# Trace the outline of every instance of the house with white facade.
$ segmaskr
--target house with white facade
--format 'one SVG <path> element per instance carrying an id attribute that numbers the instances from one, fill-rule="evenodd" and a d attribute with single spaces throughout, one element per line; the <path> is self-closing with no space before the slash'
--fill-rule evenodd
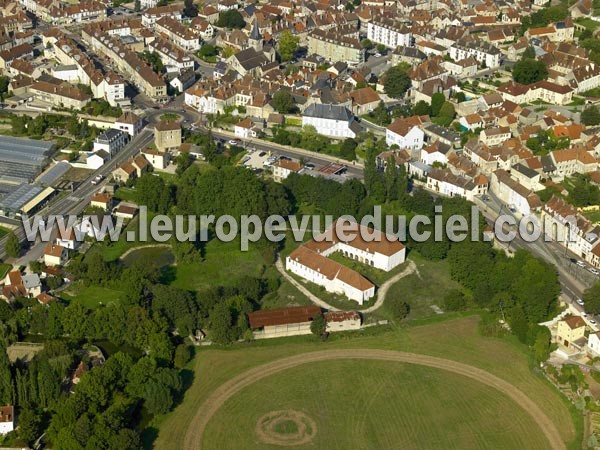
<path id="1" fill-rule="evenodd" d="M 505 141 L 511 138 L 511 131 L 509 127 L 495 127 L 491 128 L 485 129 L 480 132 L 480 141 L 484 144 L 488 146 L 496 146 L 501 144 Z"/>
<path id="2" fill-rule="evenodd" d="M 129 134 L 116 128 L 111 128 L 98 135 L 94 141 L 93 151 L 96 152 L 100 150 L 104 150 L 111 155 L 113 155 L 124 147 L 129 140 Z"/>
<path id="3" fill-rule="evenodd" d="M 15 420 L 14 413 L 14 406 L 9 405 L 7 406 L 0 406 L 0 435 L 6 435 L 14 430 L 14 424 Z"/>
<path id="4" fill-rule="evenodd" d="M 406 250 L 403 244 L 393 237 L 379 231 L 367 228 L 356 223 L 350 223 L 339 220 L 321 235 L 294 250 L 286 259 L 286 269 L 307 280 L 324 287 L 329 292 L 341 294 L 362 305 L 366 301 L 375 296 L 375 286 L 369 281 L 357 272 L 328 258 L 333 252 L 340 252 L 346 257 L 381 270 L 389 271 L 405 261 Z"/>
<path id="5" fill-rule="evenodd" d="M 440 164 L 447 164 L 448 160 L 447 156 L 451 149 L 450 145 L 443 143 L 440 141 L 436 141 L 431 144 L 421 149 L 421 161 L 428 165 L 432 165 L 436 162 Z"/>
<path id="6" fill-rule="evenodd" d="M 108 161 L 111 159 L 111 154 L 104 150 L 99 150 L 87 156 L 86 164 L 88 169 L 96 170 L 104 165 Z"/>
<path id="7" fill-rule="evenodd" d="M 506 170 L 498 169 L 492 173 L 490 185 L 490 191 L 506 204 L 512 206 L 518 212 L 523 215 L 528 215 L 542 207 L 542 203 L 538 195 L 531 189 L 526 188 L 510 175 Z"/>
<path id="8" fill-rule="evenodd" d="M 146 148 L 140 152 L 154 169 L 164 170 L 168 166 L 170 159 L 170 153 L 157 150 L 156 149 Z"/>
<path id="9" fill-rule="evenodd" d="M 84 236 L 76 236 L 75 229 L 71 227 L 71 228 L 64 230 L 58 230 L 57 236 L 55 241 L 57 245 L 67 249 L 74 251 L 78 249 Z"/>
<path id="10" fill-rule="evenodd" d="M 472 41 L 464 42 L 458 42 L 450 47 L 450 57 L 455 61 L 459 61 L 471 57 L 478 61 L 480 64 L 484 64 L 488 68 L 495 68 L 500 66 L 501 54 L 500 50 L 492 44 L 479 40 L 476 42 Z"/>
<path id="11" fill-rule="evenodd" d="M 248 139 L 257 137 L 257 129 L 253 122 L 247 118 L 239 122 L 234 125 L 234 132 L 236 136 L 241 139 Z"/>
<path id="12" fill-rule="evenodd" d="M 592 357 L 596 357 L 600 356 L 600 332 L 596 332 L 594 333 L 590 333 L 588 337 L 587 345 L 592 354 Z"/>
<path id="13" fill-rule="evenodd" d="M 594 265 L 599 266 L 596 262 L 594 255 L 600 247 L 600 226 L 596 225 L 588 219 L 574 207 L 561 198 L 554 196 L 544 205 L 541 215 L 544 233 L 546 237 L 558 243 L 583 259 L 588 261 Z"/>
<path id="14" fill-rule="evenodd" d="M 354 120 L 354 116 L 346 106 L 312 103 L 302 112 L 302 126 L 310 125 L 315 127 L 317 133 L 339 139 L 354 138 L 361 130 L 360 125 Z"/>
<path id="15" fill-rule="evenodd" d="M 297 173 L 302 170 L 303 166 L 299 161 L 292 161 L 288 159 L 280 159 L 277 163 L 273 164 L 273 178 L 275 182 L 281 182 L 287 178 L 291 173 Z"/>
<path id="16" fill-rule="evenodd" d="M 44 265 L 52 267 L 57 266 L 61 266 L 65 264 L 68 258 L 68 250 L 65 248 L 55 243 L 48 243 L 45 248 L 44 253 Z"/>
<path id="17" fill-rule="evenodd" d="M 422 148 L 424 142 L 425 134 L 421 126 L 429 121 L 429 116 L 413 116 L 406 118 L 398 118 L 387 127 L 386 132 L 386 144 L 389 146 L 397 145 L 401 149 L 406 149 L 417 150 Z"/>
<path id="18" fill-rule="evenodd" d="M 126 132 L 130 137 L 136 136 L 142 129 L 144 125 L 143 119 L 142 119 L 132 112 L 126 112 L 115 121 L 112 128 Z"/>
<path id="19" fill-rule="evenodd" d="M 472 202 L 476 195 L 481 195 L 486 193 L 488 189 L 488 179 L 483 175 L 479 176 L 474 180 L 455 174 L 449 169 L 431 168 L 426 176 L 426 183 L 425 187 L 429 190 L 443 196 L 450 197 L 461 197 Z"/>

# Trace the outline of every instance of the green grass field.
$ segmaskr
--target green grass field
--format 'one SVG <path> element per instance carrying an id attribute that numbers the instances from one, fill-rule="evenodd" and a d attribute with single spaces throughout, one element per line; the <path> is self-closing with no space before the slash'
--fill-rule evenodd
<path id="1" fill-rule="evenodd" d="M 449 290 L 456 289 L 461 289 L 461 285 L 451 279 L 448 270 L 448 266 L 446 261 L 430 261 L 423 258 L 415 252 L 411 252 L 408 258 L 416 263 L 419 273 L 408 275 L 392 285 L 387 295 L 387 298 L 398 297 L 410 305 L 410 313 L 407 319 L 419 319 L 431 316 L 436 314 L 430 306 L 435 305 L 443 309 L 443 297 Z M 384 303 L 378 314 L 386 315 L 386 304 Z"/>
<path id="2" fill-rule="evenodd" d="M 0 238 L 1 238 L 8 234 L 10 231 L 9 229 L 2 227 L 0 227 Z"/>
<path id="3" fill-rule="evenodd" d="M 198 263 L 181 263 L 174 267 L 172 280 L 170 284 L 175 287 L 188 290 L 201 290 L 213 286 L 231 286 L 244 276 L 260 277 L 264 269 L 265 263 L 259 251 L 251 245 L 246 253 L 240 250 L 240 243 L 236 240 L 227 243 L 215 240 L 206 243 L 205 252 L 205 260 Z"/>
<path id="4" fill-rule="evenodd" d="M 120 302 L 124 296 L 123 292 L 117 290 L 96 286 L 92 286 L 86 287 L 81 283 L 77 283 L 70 286 L 59 294 L 61 298 L 70 302 L 73 301 L 78 302 L 89 308 L 95 308 L 101 304 L 107 305 L 111 303 Z"/>
<path id="5" fill-rule="evenodd" d="M 532 419 L 507 397 L 491 388 L 458 375 L 413 365 L 375 361 L 347 361 L 321 362 L 288 370 L 284 373 L 269 377 L 262 382 L 245 389 L 226 403 L 212 419 L 204 435 L 203 450 L 255 450 L 278 447 L 266 445 L 256 438 L 255 427 L 259 418 L 272 411 L 291 410 L 301 411 L 316 422 L 316 432 L 310 444 L 293 447 L 300 449 L 437 449 L 545 449 L 548 444 Z M 289 422 L 278 433 L 294 432 L 293 422 Z"/>
<path id="6" fill-rule="evenodd" d="M 0 280 L 4 279 L 4 278 L 10 270 L 13 267 L 9 264 L 4 263 L 0 263 Z"/>
<path id="7" fill-rule="evenodd" d="M 491 448 L 501 449 L 544 448 L 545 443 L 528 416 L 508 399 L 484 386 L 445 372 L 393 363 L 329 361 L 290 369 L 252 386 L 232 397 L 209 423 L 203 440 L 204 448 L 220 449 L 235 448 L 280 448 L 259 443 L 254 428 L 257 418 L 266 412 L 289 408 L 303 411 L 315 421 L 318 430 L 311 448 L 392 448 L 455 448 L 468 449 Z M 198 408 L 216 388 L 239 373 L 270 361 L 309 351 L 346 348 L 373 348 L 408 351 L 452 359 L 481 368 L 510 382 L 530 397 L 556 425 L 570 449 L 580 448 L 582 421 L 563 397 L 544 379 L 533 372 L 523 346 L 511 338 L 485 338 L 477 332 L 477 316 L 422 325 L 380 329 L 372 328 L 362 333 L 333 335 L 327 343 L 312 337 L 299 337 L 255 342 L 225 349 L 201 348 L 189 367 L 194 373 L 194 380 L 181 403 L 173 412 L 154 420 L 151 426 L 159 431 L 154 443 L 145 443 L 160 449 L 180 449 L 191 420 Z"/>

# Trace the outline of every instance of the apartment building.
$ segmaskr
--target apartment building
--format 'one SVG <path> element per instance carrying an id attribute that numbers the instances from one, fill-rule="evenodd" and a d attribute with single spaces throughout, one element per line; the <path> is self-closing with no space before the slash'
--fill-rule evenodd
<path id="1" fill-rule="evenodd" d="M 197 51 L 200 47 L 200 40 L 199 36 L 194 29 L 185 26 L 173 18 L 168 16 L 165 16 L 156 21 L 154 28 L 156 32 L 161 34 L 173 42 L 179 47 L 188 51 Z"/>
<path id="2" fill-rule="evenodd" d="M 351 37 L 338 33 L 334 30 L 327 30 L 315 29 L 308 36 L 308 54 L 317 54 L 332 62 L 344 61 L 351 65 L 355 66 L 365 61 L 365 52 L 357 38 Z"/>
<path id="3" fill-rule="evenodd" d="M 373 42 L 379 43 L 391 48 L 395 48 L 399 46 L 410 47 L 413 45 L 414 41 L 412 34 L 406 26 L 399 24 L 390 19 L 382 18 L 378 19 L 375 19 L 367 24 L 367 38 Z"/>

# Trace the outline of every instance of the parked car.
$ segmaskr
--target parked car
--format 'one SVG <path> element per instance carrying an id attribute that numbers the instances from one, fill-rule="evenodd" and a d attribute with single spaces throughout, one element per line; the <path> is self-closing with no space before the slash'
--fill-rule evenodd
<path id="1" fill-rule="evenodd" d="M 584 262 L 580 260 L 579 260 L 575 263 L 579 266 L 585 268 L 586 266 L 585 262 Z"/>
<path id="2" fill-rule="evenodd" d="M 598 270 L 594 268 L 590 268 L 589 270 L 592 274 L 596 275 L 600 275 L 600 271 L 598 271 Z"/>
<path id="3" fill-rule="evenodd" d="M 576 301 L 576 303 L 580 305 L 581 306 L 583 306 L 585 302 L 580 298 L 579 297 Z"/>
<path id="4" fill-rule="evenodd" d="M 593 325 L 595 325 L 598 323 L 593 319 L 589 319 L 589 323 Z"/>
<path id="5" fill-rule="evenodd" d="M 104 178 L 104 176 L 103 175 L 99 175 L 95 177 L 91 182 L 92 185 L 96 185 L 100 183 Z"/>

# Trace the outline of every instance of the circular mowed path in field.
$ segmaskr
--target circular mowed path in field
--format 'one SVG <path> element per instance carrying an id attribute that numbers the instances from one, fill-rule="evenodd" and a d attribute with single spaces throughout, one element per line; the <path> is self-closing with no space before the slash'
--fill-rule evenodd
<path id="1" fill-rule="evenodd" d="M 185 436 L 184 445 L 185 450 L 243 450 L 288 448 L 295 449 L 495 449 L 566 449 L 555 425 L 527 395 L 509 383 L 479 368 L 440 358 L 396 351 L 358 349 L 354 350 L 332 350 L 306 353 L 274 361 L 245 371 L 217 388 L 198 409 Z"/>

